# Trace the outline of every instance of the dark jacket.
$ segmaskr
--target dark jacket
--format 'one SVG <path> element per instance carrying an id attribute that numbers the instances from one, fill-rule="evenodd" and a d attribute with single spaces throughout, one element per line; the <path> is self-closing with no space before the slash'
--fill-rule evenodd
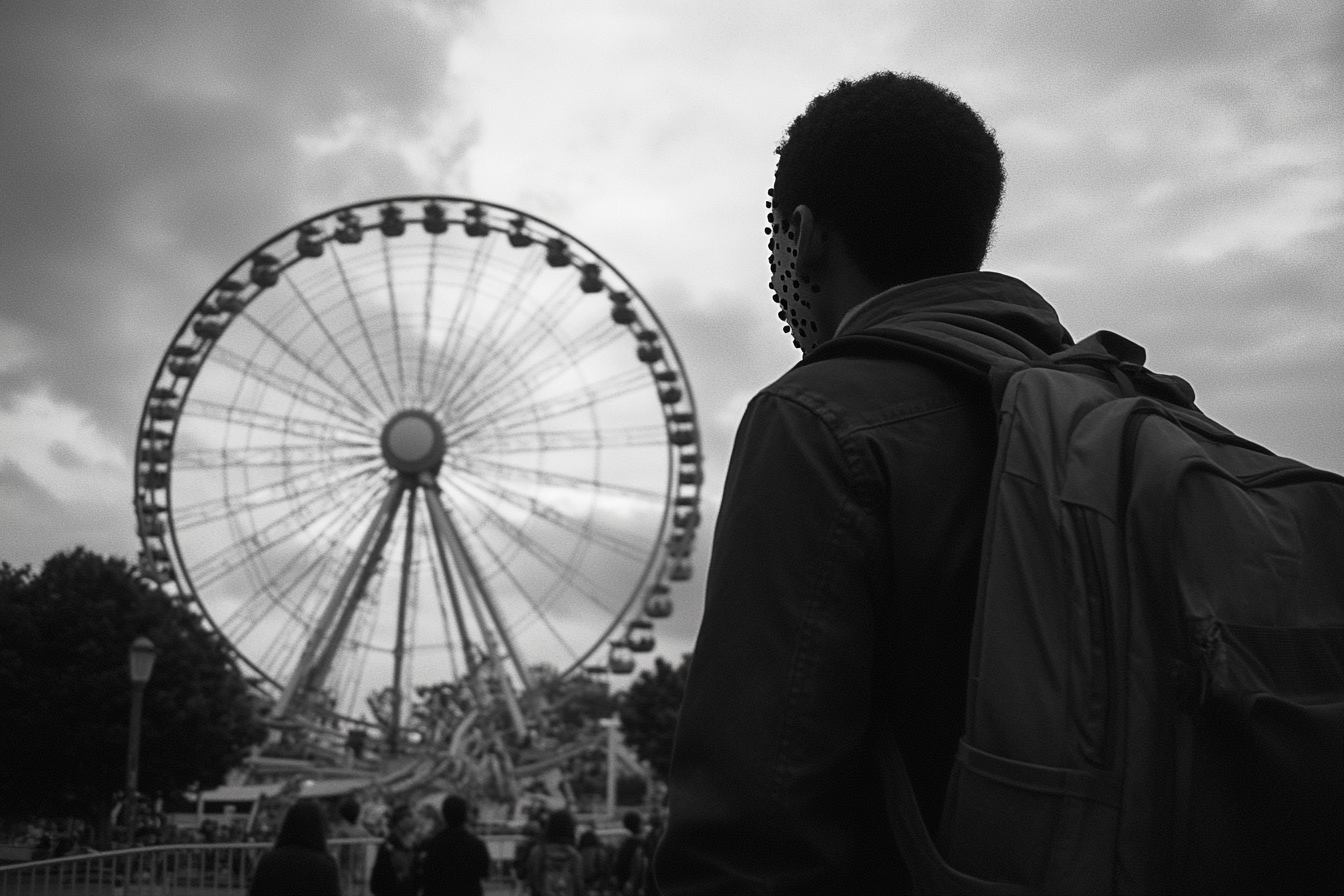
<path id="1" fill-rule="evenodd" d="M 341 896 L 337 862 L 326 852 L 293 845 L 273 848 L 263 854 L 259 861 L 248 891 L 249 896 L 293 896 L 297 894 L 310 894 L 314 896 Z"/>
<path id="2" fill-rule="evenodd" d="M 756 396 L 743 416 L 729 467 L 707 579 L 706 603 L 678 728 L 671 771 L 669 825 L 654 864 L 664 895 L 725 893 L 891 893 L 910 886 L 885 815 L 880 763 L 884 754 L 874 721 L 893 721 L 925 816 L 935 826 L 962 723 L 970 632 L 995 435 L 987 391 L 926 366 L 842 343 L 843 337 L 895 321 L 909 311 L 953 310 L 993 321 L 1049 353 L 1072 342 L 1048 304 L 1025 284 L 998 274 L 974 273 L 925 280 L 887 291 L 859 307 L 833 340 Z"/>
<path id="3" fill-rule="evenodd" d="M 421 852 L 414 847 L 402 841 L 393 833 L 380 844 L 369 879 L 369 888 L 373 896 L 419 896 L 421 883 Z"/>
<path id="4" fill-rule="evenodd" d="M 485 842 L 461 827 L 439 831 L 425 844 L 423 864 L 423 896 L 481 896 L 483 891 L 482 882 L 490 874 L 490 858 Z"/>

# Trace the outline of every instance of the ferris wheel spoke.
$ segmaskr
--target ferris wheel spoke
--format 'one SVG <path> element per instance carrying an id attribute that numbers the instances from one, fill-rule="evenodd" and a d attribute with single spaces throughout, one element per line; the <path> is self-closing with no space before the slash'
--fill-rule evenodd
<path id="1" fill-rule="evenodd" d="M 515 314 L 508 319 L 517 323 L 512 328 L 502 325 L 489 332 L 489 338 L 478 339 L 457 361 L 451 376 L 446 381 L 448 388 L 440 397 L 439 405 L 452 405 L 460 394 L 478 380 L 487 382 L 505 372 L 536 349 L 545 339 L 552 338 L 585 294 L 574 289 L 572 283 L 563 280 L 555 283 L 548 295 L 538 297 L 532 314 L 521 319 Z"/>
<path id="2" fill-rule="evenodd" d="M 513 278 L 505 290 L 500 303 L 506 310 L 506 314 L 490 316 L 485 329 L 473 345 L 489 346 L 496 349 L 507 344 L 505 336 L 523 311 L 526 298 L 541 275 L 547 268 L 540 253 L 530 252 L 525 255 L 525 263 L 515 269 Z M 438 385 L 440 378 L 436 376 L 432 381 L 435 385 L 429 391 L 428 396 L 440 396 L 439 405 L 443 406 L 451 403 L 450 399 L 441 397 L 449 394 L 455 387 L 459 392 L 465 385 L 454 386 L 453 378 L 443 379 L 441 389 Z M 489 353 L 485 364 L 477 365 L 468 379 L 473 382 L 489 367 L 496 369 L 494 363 L 502 353 L 497 350 Z M 441 352 L 438 362 L 438 369 L 444 369 L 444 357 Z"/>
<path id="3" fill-rule="evenodd" d="M 387 235 L 382 235 L 381 240 L 384 270 L 392 321 L 393 353 L 396 361 L 400 401 L 404 403 L 406 386 L 404 367 L 401 345 L 401 339 L 398 308 L 392 265 Z"/>
<path id="4" fill-rule="evenodd" d="M 423 405 L 426 395 L 424 379 L 426 357 L 429 350 L 429 340 L 431 331 L 433 296 L 436 280 L 438 240 L 437 235 L 430 235 L 430 252 L 427 264 L 426 281 L 423 297 L 423 313 L 417 371 L 417 398 Z"/>
<path id="5" fill-rule="evenodd" d="M 326 546 L 315 541 L 303 546 L 292 562 L 307 554 L 314 555 L 308 564 L 296 575 L 286 578 L 290 564 L 274 573 L 244 604 L 221 625 L 225 635 L 237 643 L 249 637 L 256 627 L 275 610 L 297 622 L 301 621 L 298 608 L 307 606 L 321 584 L 323 570 L 333 562 L 332 555 Z M 355 530 L 360 516 L 352 513 L 344 522 L 333 543 L 338 545 Z M 296 600 L 294 596 L 305 580 L 309 585 Z M 284 585 L 282 600 L 280 587 L 283 579 Z"/>
<path id="6" fill-rule="evenodd" d="M 527 532 L 524 526 L 510 520 L 499 511 L 497 501 L 485 500 L 478 494 L 473 494 L 468 485 L 475 486 L 479 491 L 525 510 L 532 510 L 525 501 L 520 505 L 514 495 L 498 494 L 494 488 L 480 487 L 480 483 L 456 483 L 458 496 L 472 502 L 492 521 L 495 526 L 505 532 L 522 548 L 553 570 L 566 576 L 576 576 L 587 587 L 597 588 L 596 584 L 585 576 L 571 563 L 556 553 L 540 539 Z M 582 527 L 577 530 L 563 526 L 558 526 L 579 537 L 575 543 L 576 549 L 589 547 L 594 543 Z M 573 580 L 565 579 L 572 584 Z"/>
<path id="7" fill-rule="evenodd" d="M 307 615 L 303 611 L 319 592 L 324 568 L 332 563 L 332 555 L 314 542 L 304 546 L 284 568 L 277 571 L 255 588 L 251 597 L 221 624 L 224 634 L 229 638 L 241 641 L 249 637 L 259 624 L 277 613 L 306 628 Z M 289 567 L 301 557 L 310 553 L 314 555 L 308 564 L 294 577 L 285 578 Z M 352 517 L 341 531 L 340 540 L 349 535 L 357 523 L 357 517 Z M 299 588 L 306 580 L 307 588 L 299 593 Z M 283 591 L 279 588 L 284 579 Z"/>
<path id="8" fill-rule="evenodd" d="M 510 537 L 515 544 L 551 570 L 559 577 L 553 592 L 557 594 L 561 585 L 573 586 L 574 590 L 604 612 L 608 613 L 613 609 L 592 596 L 604 590 L 575 565 L 554 553 L 544 544 L 498 512 L 491 502 L 481 500 L 464 491 L 460 491 L 461 496 L 479 508 L 481 512 L 491 520 L 495 527 Z M 477 538 L 481 542 L 486 542 L 485 538 Z"/>
<path id="9" fill-rule="evenodd" d="M 592 385 L 586 384 L 571 390 L 539 399 L 537 404 L 500 408 L 496 414 L 464 420 L 459 427 L 448 434 L 449 439 L 463 438 L 463 431 L 472 432 L 487 428 L 493 431 L 503 432 L 560 418 L 636 392 L 648 387 L 649 381 L 647 371 L 633 369 Z M 537 413 L 537 405 L 544 402 L 545 412 Z"/>
<path id="10" fill-rule="evenodd" d="M 590 451 L 594 449 L 606 449 L 666 446 L 667 434 L 664 426 L 647 425 L 641 426 L 605 429 L 599 432 L 592 429 L 548 430 L 503 433 L 491 431 L 458 437 L 453 444 L 459 449 L 459 455 L 465 448 L 476 454 L 498 454 L 531 453 L 550 451 Z"/>
<path id="11" fill-rule="evenodd" d="M 197 587 L 206 588 L 236 569 L 236 560 L 230 561 L 240 550 L 245 551 L 248 557 L 254 561 L 301 532 L 323 514 L 313 506 L 317 501 L 295 501 L 293 510 L 254 531 L 241 540 L 227 544 L 198 561 L 197 566 L 203 572 Z M 374 491 L 368 484 L 344 480 L 320 496 L 325 499 L 322 503 L 329 507 L 338 507 L 347 504 L 347 492 L 359 490 L 366 504 L 368 495 Z"/>
<path id="12" fill-rule="evenodd" d="M 584 362 L 592 355 L 622 337 L 621 331 L 605 326 L 591 328 L 575 342 L 563 345 L 529 365 L 517 365 L 503 370 L 498 377 L 489 380 L 473 393 L 461 393 L 453 405 L 443 405 L 444 416 L 456 419 L 470 416 L 479 412 L 482 407 L 506 407 L 533 394 L 553 377 Z"/>
<path id="13" fill-rule="evenodd" d="M 593 478 L 550 471 L 471 456 L 460 456 L 452 461 L 452 468 L 484 479 L 492 476 L 504 481 L 527 482 L 589 492 L 643 499 L 653 502 L 663 502 L 666 497 L 665 492 L 651 489 L 608 482 Z"/>
<path id="14" fill-rule="evenodd" d="M 330 330 L 320 314 L 315 310 L 304 291 L 299 288 L 286 270 L 284 274 L 285 281 L 329 344 L 353 376 L 374 407 L 379 407 L 379 401 L 361 373 L 346 353 L 343 345 Z M 372 416 L 373 412 L 361 403 L 354 406 L 366 417 Z"/>
<path id="15" fill-rule="evenodd" d="M 362 309 L 348 278 L 340 253 L 334 243 L 330 244 L 333 260 L 344 288 L 346 297 L 353 311 L 362 334 L 373 366 L 379 377 L 391 403 L 387 406 L 378 405 L 386 413 L 387 407 L 395 407 L 398 402 L 380 362 L 378 362 L 379 354 L 374 346 L 373 340 Z"/>
<path id="16" fill-rule="evenodd" d="M 317 379 L 322 382 L 349 405 L 354 408 L 368 413 L 362 404 L 324 371 L 310 360 L 299 354 L 288 341 L 279 337 L 272 329 L 246 310 L 235 318 L 247 322 L 285 355 Z"/>
<path id="17" fill-rule="evenodd" d="M 570 655 L 571 659 L 577 658 L 577 654 L 546 615 L 545 608 L 548 604 L 547 598 L 535 598 L 513 572 L 506 558 L 502 557 L 486 539 L 479 542 L 487 554 L 513 586 L 515 590 L 531 608 L 532 612 L 521 624 L 517 622 L 512 624 L 511 631 L 515 635 L 525 631 L 531 621 L 538 620 L 550 631 L 554 638 Z M 552 601 L 564 579 L 555 581 L 549 591 Z"/>
<path id="18" fill-rule="evenodd" d="M 347 437 L 354 444 L 368 444 L 370 437 L 368 431 L 339 426 L 329 421 L 319 421 L 300 417 L 286 416 L 253 408 L 243 408 L 208 399 L 200 398 L 192 402 L 192 411 L 201 417 L 292 436 L 323 441 L 334 441 L 336 435 Z"/>
<path id="19" fill-rule="evenodd" d="M 351 415 L 351 409 L 360 410 L 349 402 L 344 394 L 334 395 L 281 373 L 273 368 L 261 368 L 253 366 L 249 360 L 226 346 L 217 345 L 212 354 L 213 358 L 239 375 L 242 382 L 252 378 L 282 395 L 296 399 L 316 411 L 337 416 L 348 422 L 362 427 L 367 425 L 365 419 Z"/>
<path id="20" fill-rule="evenodd" d="M 364 671 L 371 654 L 388 652 L 375 645 L 375 631 L 378 614 L 378 602 L 370 600 L 361 601 L 356 611 L 345 640 L 333 659 L 331 668 L 327 675 L 327 689 L 335 693 L 344 693 L 348 695 L 346 705 L 350 713 L 360 702 L 361 697 L 367 699 L 371 694 L 359 694 L 356 684 L 363 679 Z M 381 594 L 385 579 L 384 571 L 379 570 L 371 579 L 367 591 L 372 594 Z"/>
<path id="21" fill-rule="evenodd" d="M 522 510 L 526 510 L 540 519 L 571 534 L 633 560 L 639 561 L 647 557 L 647 547 L 593 529 L 591 522 L 581 522 L 565 514 L 533 496 L 473 474 L 467 474 L 474 486 Z"/>
<path id="22" fill-rule="evenodd" d="M 220 496 L 182 505 L 174 510 L 174 522 L 176 530 L 188 530 L 198 526 L 226 519 L 238 513 L 260 510 L 326 491 L 343 481 L 376 476 L 379 468 L 372 464 L 337 474 L 324 470 L 317 470 L 301 475 L 292 481 L 293 489 L 275 494 L 278 484 L 266 483 L 237 495 L 226 493 Z"/>
<path id="23" fill-rule="evenodd" d="M 439 397 L 438 406 L 451 407 L 458 403 L 460 396 L 477 382 L 488 383 L 516 367 L 520 360 L 530 356 L 546 339 L 551 339 L 574 309 L 588 295 L 572 288 L 572 284 L 562 282 L 556 284 L 551 293 L 541 302 L 535 315 L 526 319 L 519 327 L 510 332 L 501 331 L 491 340 L 480 339 L 460 361 L 448 382 L 457 386 Z M 474 372 L 469 375 L 465 373 L 476 360 L 476 350 L 496 349 L 485 354 L 483 362 L 475 365 Z"/>
<path id="24" fill-rule="evenodd" d="M 458 291 L 458 301 L 454 304 L 453 313 L 434 368 L 435 377 L 432 382 L 437 382 L 440 369 L 451 383 L 452 368 L 459 362 L 466 363 L 465 358 L 473 356 L 481 342 L 487 342 L 486 333 L 473 333 L 473 341 L 463 348 L 469 329 L 468 324 L 472 319 L 476 301 L 480 293 L 480 282 L 486 263 L 492 257 L 497 235 L 492 232 L 476 239 L 476 243 L 463 285 Z"/>
<path id="25" fill-rule="evenodd" d="M 347 443 L 335 446 L 324 446 L 253 445 L 240 448 L 191 449 L 175 452 L 173 462 L 177 470 L 213 470 L 228 466 L 246 466 L 251 469 L 281 468 L 288 469 L 322 466 L 336 466 L 353 463 L 377 462 L 380 454 L 368 446 Z"/>
<path id="26" fill-rule="evenodd" d="M 237 610 L 224 620 L 221 626 L 227 637 L 243 640 L 261 623 L 266 620 L 287 619 L 286 625 L 298 625 L 307 631 L 309 614 L 306 610 L 320 589 L 324 569 L 331 564 L 333 554 L 315 541 L 302 547 L 285 567 L 269 577 L 256 583 L 251 596 Z M 314 554 L 311 560 L 296 576 L 285 578 L 289 568 L 306 554 Z M 358 521 L 358 516 L 344 522 L 337 539 L 337 543 L 349 535 Z M 307 581 L 307 588 L 300 592 L 298 586 Z"/>

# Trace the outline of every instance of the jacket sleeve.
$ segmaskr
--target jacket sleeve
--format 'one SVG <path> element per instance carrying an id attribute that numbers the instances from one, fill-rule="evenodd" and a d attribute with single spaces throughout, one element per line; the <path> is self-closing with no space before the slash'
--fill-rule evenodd
<path id="1" fill-rule="evenodd" d="M 706 602 L 679 721 L 670 777 L 669 824 L 654 864 L 663 894 L 792 893 L 835 892 L 861 843 L 852 836 L 857 827 L 873 827 L 877 773 L 866 761 L 872 683 L 874 608 L 867 574 L 878 541 L 870 496 L 879 489 L 860 474 L 865 460 L 839 442 L 823 410 L 795 399 L 762 392 L 749 407 L 738 432 L 717 523 L 706 587 Z"/>

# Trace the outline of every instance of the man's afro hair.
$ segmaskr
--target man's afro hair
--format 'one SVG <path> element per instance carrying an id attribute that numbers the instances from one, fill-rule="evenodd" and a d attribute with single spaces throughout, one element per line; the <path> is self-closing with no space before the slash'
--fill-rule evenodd
<path id="1" fill-rule="evenodd" d="M 839 230 L 862 272 L 884 288 L 924 278 L 979 269 L 987 252 L 1005 181 L 1001 150 L 983 120 L 956 95 L 918 76 L 881 71 L 856 81 L 842 80 L 828 92 L 814 98 L 803 113 L 792 122 L 779 146 L 773 198 L 777 222 L 784 225 L 797 205 L 808 204 L 817 219 Z"/>

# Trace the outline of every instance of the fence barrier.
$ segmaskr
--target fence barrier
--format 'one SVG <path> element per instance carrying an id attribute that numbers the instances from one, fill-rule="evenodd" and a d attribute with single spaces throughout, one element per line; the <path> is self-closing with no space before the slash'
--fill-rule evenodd
<path id="1" fill-rule="evenodd" d="M 264 842 L 161 845 L 95 853 L 0 866 L 0 896 L 183 896 L 228 896 L 245 893 L 258 860 L 273 844 Z M 358 896 L 367 892 L 367 879 L 379 841 L 371 839 L 329 841 L 328 847 L 341 872 L 342 893 Z"/>
<path id="2" fill-rule="evenodd" d="M 0 866 L 0 896 L 230 896 L 245 894 L 259 858 L 274 845 L 269 842 L 231 842 L 174 844 L 84 854 Z M 328 840 L 328 850 L 339 864 L 342 893 L 348 896 L 368 896 L 368 878 L 381 840 L 374 838 Z M 493 868 L 486 893 L 513 893 L 512 865 L 516 846 L 523 836 L 517 833 L 483 833 Z M 626 834 L 621 828 L 598 829 L 599 838 L 613 849 Z"/>

